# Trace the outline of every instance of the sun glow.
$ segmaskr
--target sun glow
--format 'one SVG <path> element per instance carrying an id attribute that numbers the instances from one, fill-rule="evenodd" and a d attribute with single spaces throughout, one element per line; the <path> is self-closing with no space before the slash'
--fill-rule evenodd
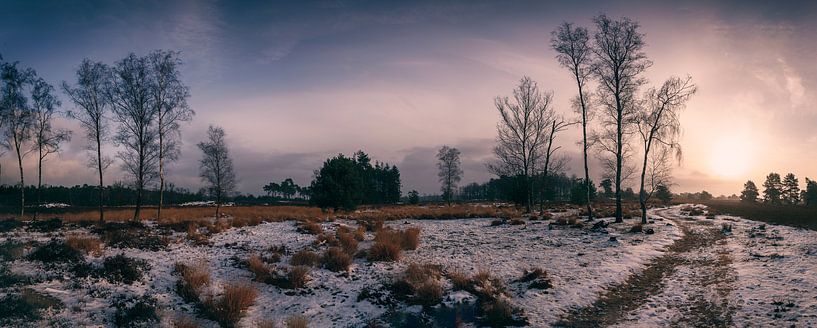
<path id="1" fill-rule="evenodd" d="M 746 137 L 734 135 L 720 136 L 711 143 L 709 156 L 710 164 L 710 168 L 713 173 L 724 178 L 733 178 L 744 177 L 751 168 L 753 148 L 751 142 Z"/>

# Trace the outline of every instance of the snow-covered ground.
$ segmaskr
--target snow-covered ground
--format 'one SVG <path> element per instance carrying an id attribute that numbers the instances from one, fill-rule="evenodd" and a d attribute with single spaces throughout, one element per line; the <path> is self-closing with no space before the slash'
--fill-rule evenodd
<path id="1" fill-rule="evenodd" d="M 787 227 L 767 225 L 760 231 L 761 223 L 722 215 L 712 220 L 701 217 L 688 218 L 680 214 L 682 206 L 669 209 L 650 213 L 657 221 L 644 227 L 656 230 L 654 234 L 628 233 L 633 222 L 609 226 L 606 233 L 592 231 L 589 227 L 549 226 L 548 221 L 528 221 L 523 225 L 491 226 L 491 219 L 389 221 L 386 225 L 401 229 L 418 226 L 422 231 L 418 250 L 405 251 L 401 261 L 371 263 L 363 259 L 355 259 L 349 275 L 313 267 L 306 288 L 293 291 L 258 282 L 251 282 L 261 293 L 238 326 L 253 327 L 263 320 L 273 320 L 280 326 L 287 317 L 300 314 L 308 318 L 311 327 L 363 327 L 370 319 L 384 318 L 394 312 L 417 312 L 420 308 L 399 304 L 394 308 L 357 299 L 363 289 L 380 290 L 410 263 L 429 263 L 471 274 L 485 268 L 508 285 L 512 303 L 523 309 L 530 326 L 551 326 L 575 309 L 590 305 L 604 289 L 621 283 L 650 264 L 653 259 L 666 255 L 668 247 L 684 235 L 683 229 L 721 229 L 722 224 L 732 224 L 732 232 L 709 247 L 683 254 L 685 263 L 664 278 L 662 291 L 622 319 L 621 326 L 660 326 L 678 324 L 689 310 L 690 304 L 721 305 L 734 326 L 778 326 L 784 323 L 811 326 L 817 325 L 817 246 L 817 232 Z M 285 246 L 289 253 L 305 248 L 322 250 L 312 244 L 316 236 L 297 232 L 294 221 L 265 223 L 255 226 L 228 229 L 211 237 L 209 245 L 195 245 L 180 233 L 171 234 L 166 238 L 179 241 L 157 252 L 107 247 L 98 255 L 85 258 L 97 267 L 105 257 L 121 254 L 145 260 L 151 267 L 142 280 L 131 285 L 109 283 L 103 278 L 76 278 L 67 272 L 50 272 L 41 263 L 20 259 L 4 263 L 14 274 L 39 277 L 27 287 L 60 300 L 65 305 L 46 314 L 37 325 L 110 326 L 113 313 L 111 302 L 118 294 L 150 295 L 156 298 L 163 313 L 162 325 L 169 326 L 172 319 L 179 314 L 196 315 L 195 306 L 183 301 L 174 288 L 179 276 L 173 274 L 175 262 L 206 262 L 212 272 L 213 286 L 235 281 L 251 281 L 254 275 L 236 263 L 254 253 L 263 253 L 272 246 Z M 547 270 L 554 287 L 546 290 L 528 289 L 526 285 L 514 282 L 524 270 L 536 267 Z M 51 238 L 64 238 L 70 232 L 65 228 L 49 233 L 26 232 L 20 229 L 0 234 L 0 244 L 9 240 L 46 242 Z M 445 283 L 446 304 L 473 298 L 464 291 L 453 292 L 450 283 Z M 700 278 L 701 265 L 721 270 L 708 280 Z M 340 224 L 354 226 L 354 222 L 340 220 L 321 224 L 330 232 Z M 368 232 L 359 249 L 370 248 L 373 235 Z M 21 291 L 18 286 L 0 289 L 0 296 Z M 91 233 L 84 229 L 72 227 L 70 233 Z M 287 254 L 280 261 L 284 267 L 290 258 Z M 714 264 L 710 259 L 723 260 Z M 202 321 L 214 327 L 214 322 Z"/>

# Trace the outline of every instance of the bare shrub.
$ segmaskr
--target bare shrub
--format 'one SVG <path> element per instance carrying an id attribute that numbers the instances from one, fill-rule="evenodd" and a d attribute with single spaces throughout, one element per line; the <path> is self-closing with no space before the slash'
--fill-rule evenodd
<path id="1" fill-rule="evenodd" d="M 346 271 L 352 262 L 352 258 L 345 252 L 341 249 L 336 247 L 331 247 L 325 251 L 321 259 L 323 267 L 331 271 L 338 272 L 342 271 Z"/>
<path id="2" fill-rule="evenodd" d="M 301 250 L 292 255 L 290 261 L 290 265 L 297 266 L 315 266 L 320 260 L 320 255 L 312 251 L 308 250 Z"/>
<path id="3" fill-rule="evenodd" d="M 71 247 L 86 254 L 91 254 L 97 256 L 101 254 L 101 249 L 102 241 L 97 237 L 93 236 L 89 236 L 71 235 L 66 238 L 66 244 Z"/>
<path id="4" fill-rule="evenodd" d="M 629 228 L 629 232 L 634 233 L 641 233 L 643 230 L 643 226 L 641 223 L 637 223 L 637 224 L 632 225 L 630 229 Z"/>

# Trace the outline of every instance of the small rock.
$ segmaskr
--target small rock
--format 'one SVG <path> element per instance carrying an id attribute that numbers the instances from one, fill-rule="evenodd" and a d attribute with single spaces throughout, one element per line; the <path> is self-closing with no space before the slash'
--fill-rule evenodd
<path id="1" fill-rule="evenodd" d="M 617 242 L 617 240 L 616 236 L 610 236 L 609 241 L 613 242 Z"/>
<path id="2" fill-rule="evenodd" d="M 652 228 L 648 228 L 646 229 L 645 229 L 644 233 L 650 235 L 655 233 L 654 229 Z"/>

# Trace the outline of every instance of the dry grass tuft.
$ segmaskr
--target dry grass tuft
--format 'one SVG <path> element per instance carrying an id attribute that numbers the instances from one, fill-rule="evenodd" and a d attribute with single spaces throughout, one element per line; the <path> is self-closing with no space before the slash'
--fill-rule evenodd
<path id="1" fill-rule="evenodd" d="M 93 236 L 89 236 L 71 235 L 66 238 L 66 244 L 72 248 L 82 252 L 86 254 L 91 254 L 97 256 L 101 254 L 102 244 L 101 240 L 97 237 Z"/>
<path id="2" fill-rule="evenodd" d="M 212 297 L 204 302 L 204 306 L 208 311 L 210 317 L 225 326 L 234 326 L 241 318 L 246 310 L 254 304 L 259 292 L 250 284 L 238 282 L 239 283 L 230 283 L 225 286 L 223 294 L 217 297 Z"/>
<path id="3" fill-rule="evenodd" d="M 255 276 L 255 280 L 260 282 L 264 282 L 268 281 L 273 278 L 275 272 L 273 268 L 263 261 L 259 255 L 253 254 L 247 259 L 246 263 L 248 268 Z"/>
<path id="4" fill-rule="evenodd" d="M 454 269 L 447 272 L 446 276 L 451 282 L 453 286 L 454 290 L 468 290 L 470 286 L 471 281 L 469 277 L 459 269 Z"/>
<path id="5" fill-rule="evenodd" d="M 355 254 L 358 248 L 358 242 L 353 234 L 349 232 L 342 232 L 338 231 L 337 236 L 337 240 L 339 245 L 346 253 L 351 254 Z"/>
<path id="6" fill-rule="evenodd" d="M 334 235 L 327 233 L 321 233 L 319 234 L 318 234 L 313 244 L 317 246 L 325 245 L 332 246 L 338 246 L 338 242 L 336 237 Z"/>
<path id="7" fill-rule="evenodd" d="M 206 286 L 210 285 L 211 279 L 210 271 L 205 262 L 199 262 L 199 263 L 191 265 L 180 263 L 175 263 L 175 271 L 181 276 L 176 285 L 177 292 L 186 302 L 197 303 L 201 301 L 200 296 L 202 289 Z"/>
<path id="8" fill-rule="evenodd" d="M 198 328 L 202 325 L 194 318 L 187 315 L 179 315 L 173 319 L 172 324 L 174 328 Z"/>
<path id="9" fill-rule="evenodd" d="M 287 278 L 289 287 L 296 289 L 303 288 L 310 279 L 309 276 L 310 268 L 305 266 L 295 266 L 290 268 L 287 274 Z"/>
<path id="10" fill-rule="evenodd" d="M 308 250 L 301 250 L 292 255 L 290 261 L 290 265 L 297 266 L 315 266 L 320 260 L 320 255 L 312 251 Z"/>
<path id="11" fill-rule="evenodd" d="M 303 221 L 299 222 L 297 227 L 297 231 L 301 233 L 318 235 L 322 233 L 324 231 L 323 230 L 322 226 L 318 223 L 310 221 Z"/>
<path id="12" fill-rule="evenodd" d="M 359 241 L 363 241 L 365 240 L 365 236 L 366 228 L 362 226 L 358 226 L 357 230 L 355 231 L 354 236 L 355 240 Z"/>
<path id="13" fill-rule="evenodd" d="M 308 320 L 305 316 L 299 315 L 296 315 L 289 317 L 286 321 L 287 328 L 308 328 Z"/>
<path id="14" fill-rule="evenodd" d="M 269 319 L 265 319 L 256 323 L 256 328 L 277 328 L 278 326 L 275 322 L 275 321 Z"/>
<path id="15" fill-rule="evenodd" d="M 368 250 L 367 259 L 370 261 L 397 261 L 400 259 L 402 250 L 399 244 L 392 241 L 380 240 L 382 241 L 376 241 L 374 245 Z"/>
<path id="16" fill-rule="evenodd" d="M 331 271 L 338 272 L 347 271 L 349 267 L 352 263 L 352 258 L 345 252 L 341 249 L 336 247 L 331 247 L 325 251 L 321 259 L 323 267 Z"/>

